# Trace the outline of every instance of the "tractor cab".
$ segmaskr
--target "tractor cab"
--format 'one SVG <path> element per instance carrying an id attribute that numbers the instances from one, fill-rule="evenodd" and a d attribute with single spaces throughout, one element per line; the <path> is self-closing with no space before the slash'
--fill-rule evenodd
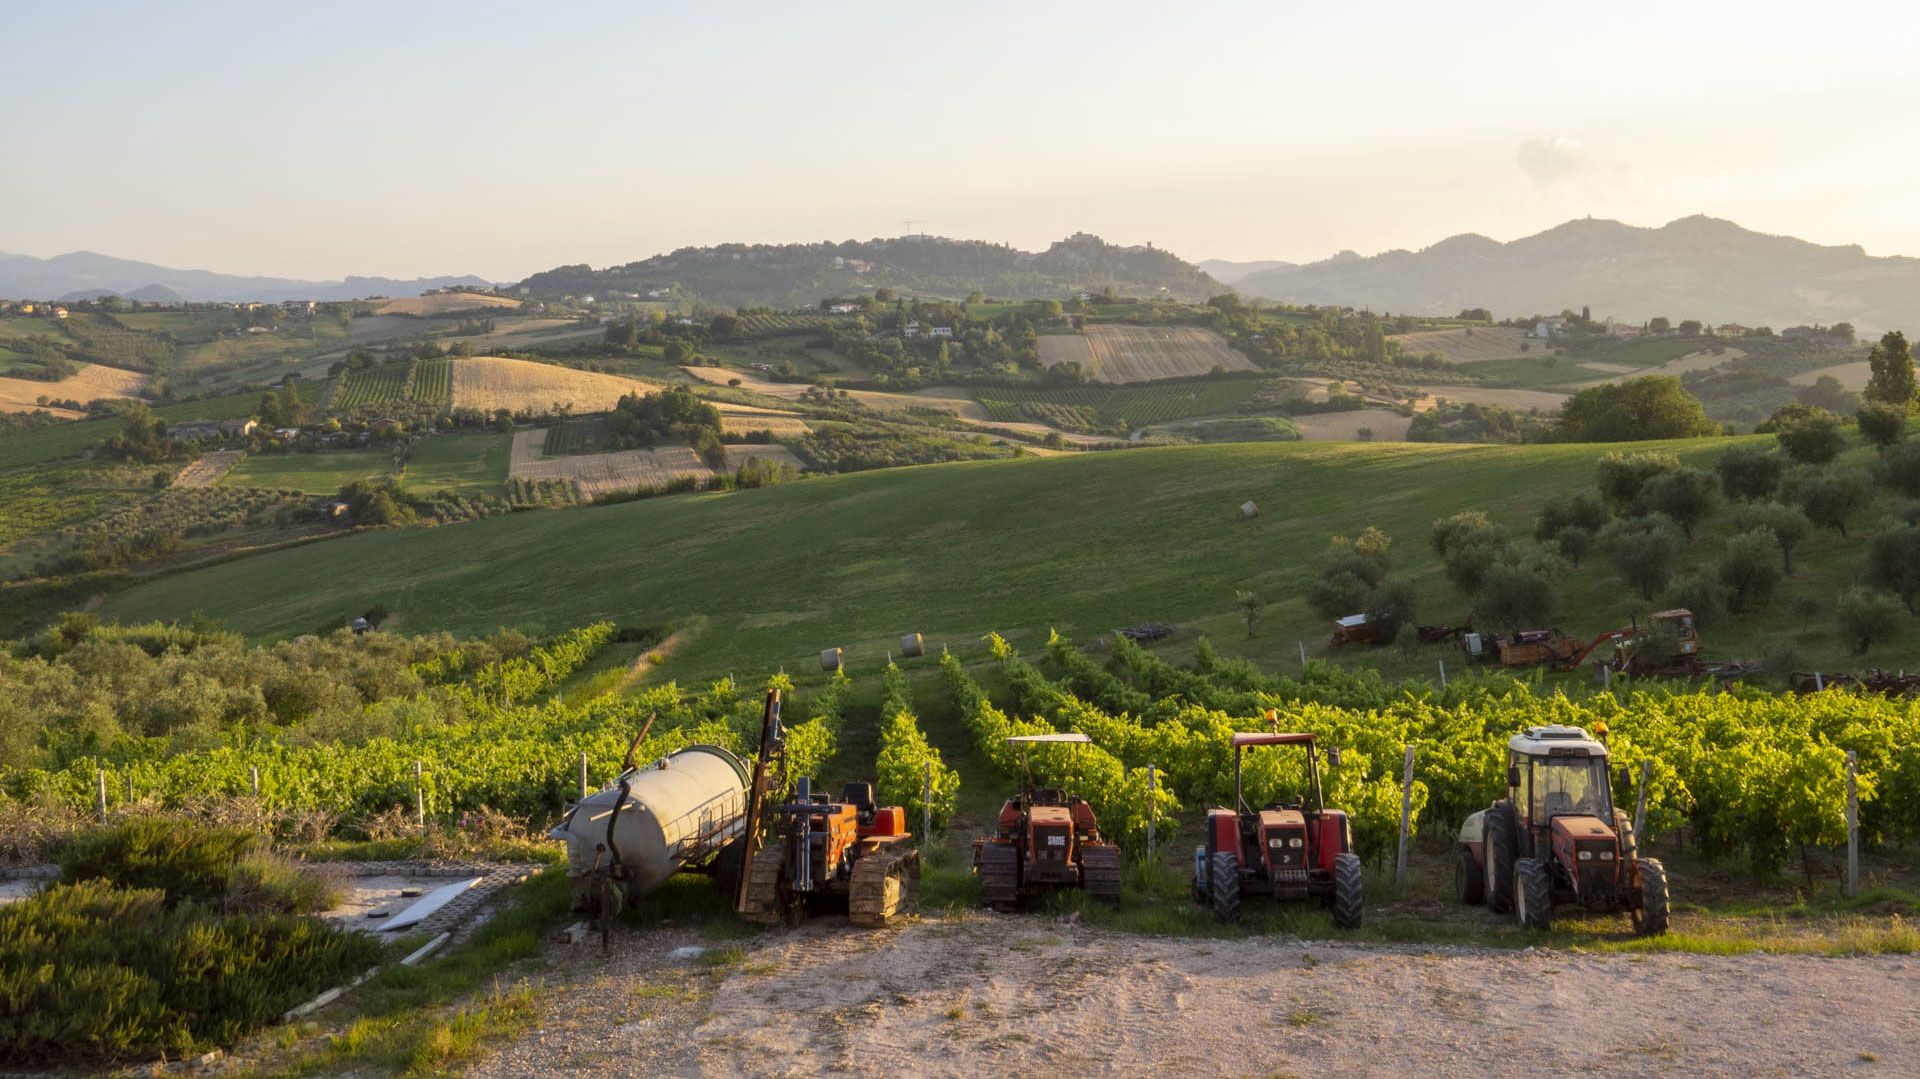
<path id="1" fill-rule="evenodd" d="M 1535 848 L 1544 850 L 1568 842 L 1597 843 L 1603 839 L 1610 850 L 1614 843 L 1612 806 L 1607 747 L 1576 726 L 1533 726 L 1508 741 L 1507 794 Z"/>

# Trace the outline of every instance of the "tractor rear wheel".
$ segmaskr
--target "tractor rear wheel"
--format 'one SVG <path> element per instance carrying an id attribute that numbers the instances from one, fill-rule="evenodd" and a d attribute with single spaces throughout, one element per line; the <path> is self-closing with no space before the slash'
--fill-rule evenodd
<path id="1" fill-rule="evenodd" d="M 1545 931 L 1550 928 L 1552 913 L 1552 882 L 1546 863 L 1534 858 L 1522 858 L 1515 861 L 1514 890 L 1517 920 L 1523 929 Z"/>
<path id="2" fill-rule="evenodd" d="M 1362 925 L 1364 905 L 1362 863 L 1357 855 L 1350 853 L 1340 853 L 1333 858 L 1334 892 L 1332 919 L 1334 927 L 1341 929 L 1357 929 Z"/>
<path id="3" fill-rule="evenodd" d="M 1475 860 L 1470 850 L 1463 847 L 1457 851 L 1455 874 L 1456 899 L 1462 904 L 1473 906 L 1481 904 L 1485 896 L 1485 871 Z"/>
<path id="4" fill-rule="evenodd" d="M 1667 932 L 1669 921 L 1670 893 L 1663 865 L 1658 859 L 1640 859 L 1636 861 L 1641 885 L 1641 904 L 1632 913 L 1634 931 L 1640 935 L 1658 935 Z"/>
<path id="5" fill-rule="evenodd" d="M 1483 818 L 1484 895 L 1488 908 L 1497 913 L 1507 913 L 1513 909 L 1518 823 L 1512 804 L 1500 801 L 1488 809 Z"/>
<path id="6" fill-rule="evenodd" d="M 1238 859 L 1236 853 L 1223 851 L 1213 855 L 1209 865 L 1209 895 L 1213 912 L 1220 922 L 1231 922 L 1238 918 L 1241 900 L 1240 877 Z"/>

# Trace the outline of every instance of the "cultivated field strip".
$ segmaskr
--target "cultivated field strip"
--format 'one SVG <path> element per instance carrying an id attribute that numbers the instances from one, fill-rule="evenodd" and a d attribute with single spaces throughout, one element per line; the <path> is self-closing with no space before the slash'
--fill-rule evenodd
<path id="1" fill-rule="evenodd" d="M 805 469 L 806 465 L 794 454 L 781 445 L 735 444 L 727 447 L 727 463 L 730 468 L 737 468 L 744 465 L 750 459 L 758 459 L 761 463 L 777 466 L 781 464 L 791 465 L 796 471 Z"/>
<path id="2" fill-rule="evenodd" d="M 210 487 L 242 460 L 246 453 L 241 450 L 227 450 L 207 453 L 186 467 L 174 478 L 172 486 L 178 488 L 199 488 Z"/>
<path id="3" fill-rule="evenodd" d="M 582 499 L 590 500 L 609 492 L 633 490 L 641 486 L 661 486 L 678 477 L 687 476 L 703 480 L 715 474 L 689 447 L 664 447 L 653 450 L 632 450 L 598 454 L 571 455 L 546 458 L 542 456 L 547 430 L 540 428 L 516 431 L 510 452 L 509 479 L 572 481 Z M 786 453 L 777 447 L 753 447 L 758 456 L 772 459 L 775 452 Z"/>
<path id="4" fill-rule="evenodd" d="M 1157 327 L 1097 324 L 1086 327 L 1084 339 L 1094 381 L 1119 384 L 1206 375 L 1218 369 L 1228 371 L 1252 371 L 1256 367 L 1245 355 L 1230 348 L 1221 337 L 1209 330 L 1192 327 Z M 1056 335 L 1049 335 L 1040 338 L 1044 348 Z M 1067 359 L 1068 347 L 1052 346 Z M 1053 363 L 1043 350 L 1043 361 Z"/>
<path id="5" fill-rule="evenodd" d="M 1387 336 L 1387 340 L 1398 344 L 1403 354 L 1417 356 L 1436 352 L 1454 364 L 1545 355 L 1554 345 L 1548 341 L 1537 341 L 1529 338 L 1526 331 L 1515 327 L 1487 327 L 1433 330 Z"/>
<path id="6" fill-rule="evenodd" d="M 453 408 L 471 408 L 490 413 L 503 409 L 516 413 L 547 413 L 559 405 L 569 405 L 575 413 L 608 411 L 615 407 L 622 396 L 643 394 L 659 388 L 649 383 L 614 375 L 584 371 L 554 365 L 497 357 L 455 358 L 452 371 Z"/>
<path id="7" fill-rule="evenodd" d="M 98 398 L 123 398 L 137 396 L 145 385 L 148 375 L 98 364 L 87 364 L 71 377 L 56 382 L 0 377 L 0 412 L 28 412 L 45 407 L 37 402 L 40 397 L 85 403 Z M 61 410 L 49 410 L 76 418 L 81 414 Z"/>

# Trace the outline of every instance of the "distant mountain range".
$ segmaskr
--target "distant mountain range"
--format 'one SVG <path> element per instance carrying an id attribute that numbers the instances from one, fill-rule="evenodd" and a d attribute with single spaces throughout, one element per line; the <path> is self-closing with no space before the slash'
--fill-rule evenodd
<path id="1" fill-rule="evenodd" d="M 1245 295 L 1298 304 L 1338 304 L 1406 314 L 1452 315 L 1465 308 L 1485 307 L 1501 318 L 1590 307 L 1593 313 L 1638 322 L 1655 316 L 1780 327 L 1804 322 L 1851 322 L 1860 330 L 1920 329 L 1920 258 L 1868 256 L 1858 245 L 1830 246 L 1754 232 L 1724 220 L 1694 215 L 1657 228 L 1634 227 L 1610 220 L 1580 219 L 1504 244 L 1476 234 L 1457 235 L 1418 252 L 1396 250 L 1366 258 L 1347 251 L 1321 262 L 1250 272 L 1235 283 Z"/>
<path id="2" fill-rule="evenodd" d="M 766 306 L 789 308 L 813 304 L 823 298 L 867 294 L 883 286 L 908 295 L 960 299 L 977 290 L 994 299 L 1065 298 L 1078 291 L 1098 292 L 1110 286 L 1117 294 L 1199 300 L 1226 291 L 1218 281 L 1176 256 L 1153 247 L 1118 247 L 1088 234 L 1077 234 L 1034 254 L 1003 245 L 926 236 L 910 236 L 861 242 L 773 245 L 726 244 L 714 247 L 687 248 L 626 265 L 594 270 L 585 265 L 565 266 L 528 277 L 520 286 L 534 296 L 548 298 L 618 292 L 642 294 L 669 287 L 719 307 Z"/>
<path id="3" fill-rule="evenodd" d="M 1231 285 L 1236 284 L 1251 274 L 1274 270 L 1296 269 L 1297 263 L 1275 260 L 1238 261 L 1210 259 L 1195 263 L 1196 267 L 1220 282 Z"/>
<path id="4" fill-rule="evenodd" d="M 287 300 L 348 300 L 370 296 L 409 297 L 447 286 L 490 286 L 490 281 L 471 275 L 424 278 L 406 281 L 375 277 L 348 277 L 343 281 L 320 282 L 268 277 L 236 276 L 201 270 L 181 270 L 87 252 L 75 252 L 46 259 L 0 252 L 0 299 L 73 300 L 109 294 L 152 302 L 275 302 Z"/>

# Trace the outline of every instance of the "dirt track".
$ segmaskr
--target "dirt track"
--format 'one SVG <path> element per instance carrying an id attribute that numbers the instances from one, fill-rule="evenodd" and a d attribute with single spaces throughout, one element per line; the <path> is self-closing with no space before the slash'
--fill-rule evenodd
<path id="1" fill-rule="evenodd" d="M 551 984 L 541 1028 L 473 1068 L 472 1075 L 773 1076 L 973 1077 L 981 1075 L 1463 1077 L 1594 1075 L 1645 1076 L 1910 1076 L 1920 1072 L 1920 961 L 1904 956 L 1853 959 L 1665 954 L 1640 957 L 1462 949 L 1407 950 L 1279 940 L 1174 940 L 1132 937 L 1026 916 L 982 915 L 886 933 L 856 933 L 830 920 L 797 931 L 751 937 L 740 961 L 715 968 L 670 952 L 699 941 L 691 930 L 669 928 L 633 933 L 604 961 L 596 948 L 561 949 L 551 958 L 563 984 Z"/>

